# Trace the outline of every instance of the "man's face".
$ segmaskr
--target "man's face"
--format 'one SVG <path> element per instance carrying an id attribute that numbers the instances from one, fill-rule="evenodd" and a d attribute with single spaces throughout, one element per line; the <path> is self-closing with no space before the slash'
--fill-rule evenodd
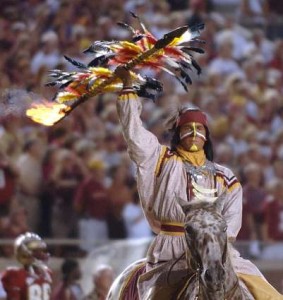
<path id="1" fill-rule="evenodd" d="M 206 131 L 204 125 L 200 123 L 195 122 L 191 122 L 185 124 L 180 127 L 180 143 L 182 147 L 186 150 L 190 152 L 196 152 L 203 149 L 205 141 L 206 141 Z"/>

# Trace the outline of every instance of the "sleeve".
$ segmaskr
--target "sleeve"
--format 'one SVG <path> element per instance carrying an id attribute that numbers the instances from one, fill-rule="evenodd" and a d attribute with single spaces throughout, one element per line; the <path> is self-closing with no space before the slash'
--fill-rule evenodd
<path id="1" fill-rule="evenodd" d="M 126 141 L 128 147 L 128 151 L 131 158 L 137 165 L 140 168 L 145 168 L 148 170 L 155 170 L 158 161 L 162 146 L 160 145 L 156 136 L 149 131 L 145 129 L 142 123 L 140 116 L 142 108 L 141 102 L 134 91 L 130 88 L 124 88 L 121 93 L 118 99 L 117 104 L 117 110 L 124 137 Z"/>
<path id="2" fill-rule="evenodd" d="M 21 298 L 21 281 L 20 277 L 16 271 L 11 269 L 12 270 L 6 270 L 1 278 L 3 287 L 7 295 L 7 299 L 12 300 L 20 300 Z"/>
<path id="3" fill-rule="evenodd" d="M 227 190 L 227 195 L 224 206 L 222 212 L 223 216 L 227 223 L 228 228 L 227 230 L 228 238 L 230 242 L 234 242 L 241 228 L 242 222 L 242 187 L 240 183 L 234 174 L 229 169 L 229 173 L 225 189 Z"/>

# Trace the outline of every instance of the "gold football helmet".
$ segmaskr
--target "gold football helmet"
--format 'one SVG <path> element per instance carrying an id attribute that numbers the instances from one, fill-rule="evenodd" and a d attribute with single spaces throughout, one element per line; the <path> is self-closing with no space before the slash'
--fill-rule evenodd
<path id="1" fill-rule="evenodd" d="M 22 265 L 26 266 L 36 264 L 40 262 L 46 263 L 49 257 L 49 253 L 47 251 L 47 246 L 45 242 L 36 234 L 31 232 L 27 232 L 27 233 L 22 234 L 17 237 L 14 243 L 14 251 L 16 258 Z"/>

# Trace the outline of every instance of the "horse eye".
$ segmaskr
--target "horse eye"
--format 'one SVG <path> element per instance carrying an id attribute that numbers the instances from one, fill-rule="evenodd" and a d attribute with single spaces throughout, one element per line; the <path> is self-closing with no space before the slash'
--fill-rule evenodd
<path id="1" fill-rule="evenodd" d="M 226 232 L 227 230 L 227 225 L 223 228 L 223 232 Z"/>
<path id="2" fill-rule="evenodd" d="M 191 236 L 195 235 L 194 234 L 194 232 L 193 227 L 188 225 L 189 226 L 185 226 L 185 229 L 187 233 Z"/>

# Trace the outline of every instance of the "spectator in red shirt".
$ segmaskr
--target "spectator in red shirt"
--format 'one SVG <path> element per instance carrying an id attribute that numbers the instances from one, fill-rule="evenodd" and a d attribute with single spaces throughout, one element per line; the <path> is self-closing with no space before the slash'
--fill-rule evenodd
<path id="1" fill-rule="evenodd" d="M 277 242 L 283 241 L 283 182 L 277 178 L 270 182 L 267 188 L 269 193 L 265 207 L 265 213 L 264 236 L 266 243 L 264 247 L 261 256 L 262 259 L 267 260 L 283 260 L 282 244 Z"/>
<path id="2" fill-rule="evenodd" d="M 250 248 L 250 254 L 255 258 L 260 256 L 261 250 L 259 246 L 259 241 L 263 240 L 264 209 L 264 205 L 267 194 L 263 187 L 264 181 L 263 173 L 258 163 L 250 162 L 244 169 L 244 175 L 243 194 L 244 202 L 246 202 L 247 224 L 251 231 L 251 235 L 250 237 L 252 241 Z"/>
<path id="3" fill-rule="evenodd" d="M 84 180 L 82 182 L 78 187 L 75 194 L 74 204 L 74 208 L 78 215 L 79 219 L 78 225 L 79 237 L 82 240 L 86 241 L 81 247 L 83 250 L 88 251 L 92 249 L 95 244 L 108 239 L 108 233 L 107 218 L 111 208 L 106 185 L 106 177 L 105 166 L 103 162 L 98 160 L 92 160 L 89 164 L 90 172 L 89 176 Z"/>
<path id="4" fill-rule="evenodd" d="M 265 229 L 266 235 L 265 235 L 268 240 L 277 241 L 283 241 L 283 181 L 276 179 L 269 184 L 270 197 L 270 201 L 267 202 L 265 208 Z"/>

